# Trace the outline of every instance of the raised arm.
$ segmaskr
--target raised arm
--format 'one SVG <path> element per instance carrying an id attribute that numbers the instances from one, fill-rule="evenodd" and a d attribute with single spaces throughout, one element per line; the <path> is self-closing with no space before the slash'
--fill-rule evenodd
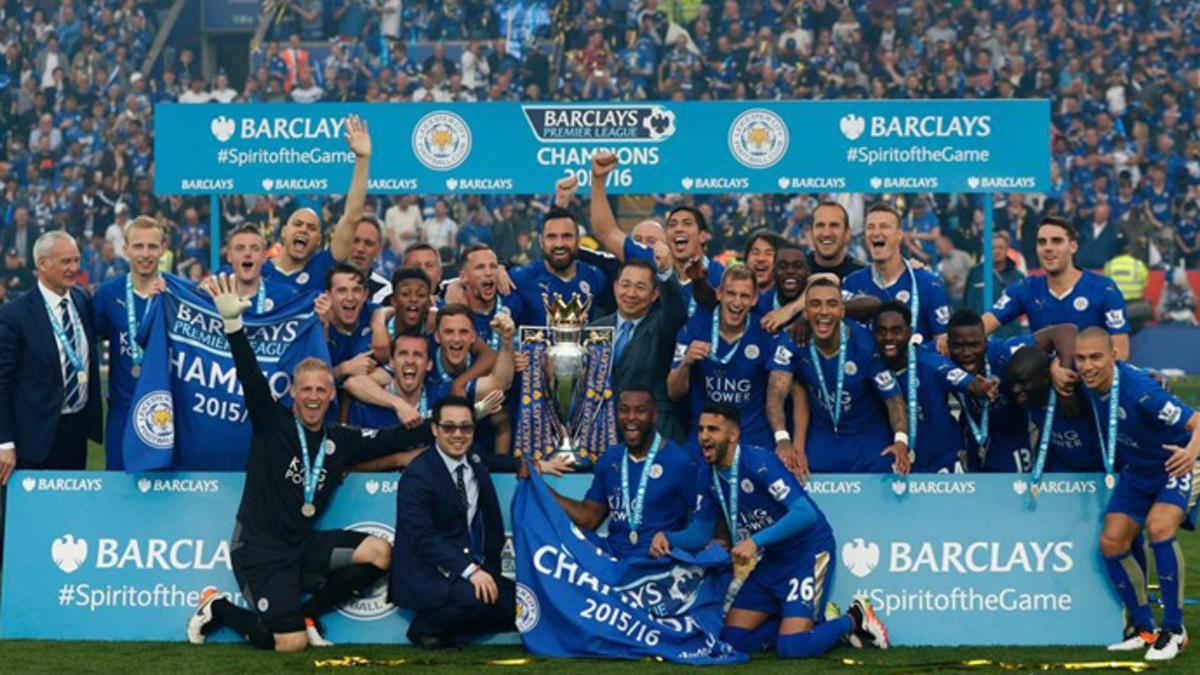
<path id="1" fill-rule="evenodd" d="M 490 324 L 500 339 L 500 347 L 490 374 L 477 380 L 475 393 L 477 398 L 481 399 L 494 391 L 504 392 L 511 386 L 514 374 L 513 341 L 515 333 L 515 325 L 510 315 L 506 313 L 498 312 Z"/>
<path id="2" fill-rule="evenodd" d="M 249 299 L 238 296 L 231 274 L 215 274 L 203 285 L 212 297 L 223 322 L 239 381 L 242 386 L 248 412 L 253 421 L 262 421 L 277 403 L 271 393 L 269 385 L 260 368 L 247 335 L 243 328 L 242 313 L 252 305 Z"/>
<path id="3" fill-rule="evenodd" d="M 606 179 L 617 164 L 617 156 L 610 152 L 601 152 L 593 155 L 591 166 L 592 185 L 591 189 L 590 216 L 592 233 L 602 246 L 620 260 L 624 261 L 624 248 L 626 236 L 617 223 L 606 195 Z"/>
<path id="4" fill-rule="evenodd" d="M 356 227 L 362 215 L 366 197 L 371 149 L 371 141 L 366 122 L 355 115 L 350 115 L 345 122 L 347 144 L 356 156 L 351 182 L 346 197 L 344 211 L 335 228 L 330 243 L 330 252 L 335 261 L 345 261 L 349 255 Z"/>

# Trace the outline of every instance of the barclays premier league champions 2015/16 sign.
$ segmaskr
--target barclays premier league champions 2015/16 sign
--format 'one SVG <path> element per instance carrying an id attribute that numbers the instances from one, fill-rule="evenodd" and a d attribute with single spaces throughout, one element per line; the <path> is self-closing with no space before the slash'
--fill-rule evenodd
<path id="1" fill-rule="evenodd" d="M 838 538 L 837 565 L 830 597 L 842 601 L 858 591 L 868 594 L 882 613 L 895 644 L 967 645 L 972 644 L 1105 644 L 1122 627 L 1121 608 L 1108 586 L 1096 542 L 1107 497 L 1100 475 L 1066 475 L 1044 482 L 1036 500 L 1022 476 L 922 476 L 904 480 L 886 476 L 821 475 L 809 482 L 810 492 L 828 517 Z M 183 624 L 206 585 L 236 594 L 227 544 L 244 480 L 240 474 L 129 474 L 109 472 L 17 472 L 9 482 L 0 636 L 10 639 L 182 640 Z M 396 502 L 394 475 L 351 474 L 319 527 L 350 527 L 391 538 Z M 334 642 L 402 642 L 409 616 L 387 604 L 382 587 L 326 618 Z M 517 483 L 512 475 L 494 477 L 507 522 Z M 564 495 L 583 496 L 589 481 L 587 476 L 570 476 L 552 483 Z M 511 545 L 505 548 L 505 573 L 513 573 Z"/>
<path id="2" fill-rule="evenodd" d="M 663 102 L 564 105 L 503 103 L 450 104 L 156 105 L 156 194 L 285 193 L 330 193 L 343 191 L 352 171 L 353 155 L 344 145 L 345 116 L 355 112 L 369 123 L 376 143 L 369 188 L 373 192 L 458 193 L 542 193 L 565 175 L 575 175 L 587 190 L 591 157 L 600 150 L 615 151 L 620 165 L 608 178 L 613 193 L 712 192 L 991 192 L 1037 192 L 1049 188 L 1049 102 L 1043 100 L 927 101 Z"/>

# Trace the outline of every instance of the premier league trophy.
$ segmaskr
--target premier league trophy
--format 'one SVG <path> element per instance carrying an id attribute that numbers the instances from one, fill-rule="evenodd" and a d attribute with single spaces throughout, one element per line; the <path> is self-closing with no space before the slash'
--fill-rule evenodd
<path id="1" fill-rule="evenodd" d="M 586 326 L 592 297 L 573 294 L 567 301 L 558 293 L 542 295 L 549 325 L 544 327 L 521 327 L 520 332 L 521 349 L 529 358 L 529 366 L 521 375 L 521 387 L 515 448 L 518 453 L 538 459 L 561 454 L 568 455 L 577 468 L 589 467 L 616 439 L 613 397 L 610 378 L 615 332 L 612 327 L 590 328 Z"/>

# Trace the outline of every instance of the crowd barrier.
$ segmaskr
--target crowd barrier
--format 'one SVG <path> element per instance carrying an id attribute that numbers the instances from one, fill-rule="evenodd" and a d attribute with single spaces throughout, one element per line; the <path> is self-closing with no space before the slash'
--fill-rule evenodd
<path id="1" fill-rule="evenodd" d="M 968 101 L 892 101 L 547 103 L 231 105 L 209 106 L 162 104 L 155 106 L 155 194 L 324 194 L 345 192 L 354 160 L 344 141 L 343 120 L 353 112 L 369 122 L 373 143 L 369 189 L 373 193 L 545 194 L 564 175 L 577 175 L 583 192 L 589 189 L 591 156 L 601 148 L 615 152 L 620 163 L 606 181 L 612 193 L 813 192 L 1036 192 L 1048 190 L 1049 102 L 1044 100 Z"/>
<path id="2" fill-rule="evenodd" d="M 921 476 L 908 479 L 873 475 L 827 475 L 812 479 L 808 489 L 832 523 L 839 547 L 830 597 L 844 606 L 853 593 L 867 593 L 886 620 L 895 645 L 1067 644 L 1099 646 L 1120 635 L 1122 611 L 1106 580 L 1097 541 L 1108 492 L 1097 475 L 1050 475 L 1035 498 L 1025 477 L 1011 475 Z M 227 546 L 245 479 L 239 473 L 129 474 L 112 472 L 16 472 L 8 483 L 0 633 L 3 638 L 182 641 L 185 623 L 205 586 L 236 593 Z M 349 528 L 393 538 L 396 474 L 356 474 L 349 476 L 318 523 L 321 528 Z M 327 616 L 328 637 L 338 643 L 404 643 L 409 614 L 388 604 L 382 584 L 373 593 Z M 562 493 L 579 497 L 585 493 L 591 476 L 571 476 L 550 481 Z M 494 477 L 506 520 L 517 481 L 509 474 Z M 505 571 L 512 575 L 512 542 L 505 549 Z M 514 634 L 492 638 L 500 642 L 516 642 Z M 227 630 L 216 639 L 234 639 Z"/>

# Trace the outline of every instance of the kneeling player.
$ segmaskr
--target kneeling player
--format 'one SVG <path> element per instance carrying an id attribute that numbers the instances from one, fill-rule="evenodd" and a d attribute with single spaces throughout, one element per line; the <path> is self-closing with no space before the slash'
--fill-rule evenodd
<path id="1" fill-rule="evenodd" d="M 617 409 L 618 429 L 624 445 L 612 446 L 597 461 L 592 484 L 583 500 L 570 499 L 550 490 L 576 527 L 595 531 L 608 518 L 608 544 L 613 555 L 622 558 L 639 553 L 644 556 L 655 532 L 685 528 L 690 511 L 694 507 L 698 464 L 686 450 L 656 432 L 657 406 L 653 393 L 644 386 L 631 386 L 620 393 Z M 551 460 L 548 469 L 563 469 Z M 543 461 L 543 473 L 549 472 Z"/>
<path id="2" fill-rule="evenodd" d="M 699 441 L 705 462 L 711 465 L 711 484 L 702 484 L 693 523 L 685 530 L 656 535 L 651 555 L 668 554 L 672 545 L 687 549 L 701 548 L 711 539 L 719 519 L 724 522 L 729 531 L 735 565 L 753 567 L 733 601 L 720 637 L 741 652 L 753 652 L 774 645 L 780 658 L 820 657 L 844 636 L 854 636 L 863 643 L 888 648 L 888 632 L 865 598 L 855 598 L 846 614 L 833 618 L 836 608 L 822 612 L 829 575 L 835 566 L 835 539 L 824 515 L 774 453 L 758 447 L 739 445 L 739 410 L 725 403 L 710 403 L 699 418 Z"/>
<path id="3" fill-rule="evenodd" d="M 276 401 L 258 364 L 240 316 L 252 302 L 238 295 L 228 274 L 212 278 L 208 286 L 224 324 L 253 430 L 252 444 L 231 549 L 233 571 L 246 600 L 258 613 L 238 607 L 210 589 L 187 624 L 188 641 L 198 644 L 219 627 L 228 626 L 245 636 L 257 648 L 296 652 L 310 645 L 329 646 L 315 622 L 319 616 L 371 587 L 385 575 L 390 563 L 391 547 L 384 539 L 358 532 L 341 530 L 315 531 L 315 515 L 326 506 L 343 472 L 360 462 L 432 443 L 428 424 L 412 431 L 401 427 L 369 432 L 343 426 L 325 427 L 326 414 L 336 390 L 330 366 L 321 360 L 307 359 L 296 366 L 292 376 L 291 394 L 294 400 L 290 409 Z M 300 601 L 303 592 L 313 593 L 307 601 Z"/>
<path id="4" fill-rule="evenodd" d="M 1138 632 L 1111 649 L 1139 649 L 1151 642 L 1145 660 L 1171 660 L 1187 646 L 1188 636 L 1183 626 L 1184 558 L 1175 536 L 1180 526 L 1193 531 L 1199 492 L 1196 460 L 1200 455 L 1200 415 L 1165 391 L 1148 373 L 1117 359 L 1112 337 L 1101 328 L 1088 328 L 1077 336 L 1075 351 L 1076 368 L 1084 385 L 1078 389 L 1091 409 L 1099 430 L 1101 451 L 1106 453 L 1106 467 L 1119 460 L 1120 479 L 1109 501 L 1100 543 L 1108 573 Z M 1130 549 L 1134 537 L 1144 528 L 1150 539 L 1163 601 L 1162 630 L 1155 636 L 1153 614 L 1146 598 L 1141 570 L 1132 561 Z"/>

